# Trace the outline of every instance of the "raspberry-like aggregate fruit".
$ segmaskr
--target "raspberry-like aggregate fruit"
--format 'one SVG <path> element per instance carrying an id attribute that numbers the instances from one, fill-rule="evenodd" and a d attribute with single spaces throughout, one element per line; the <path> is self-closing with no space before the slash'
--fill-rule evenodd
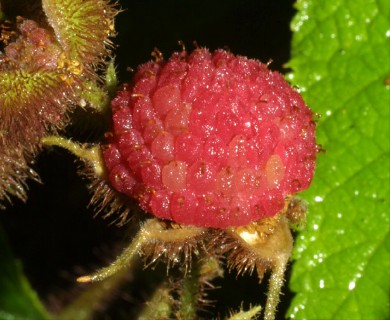
<path id="1" fill-rule="evenodd" d="M 103 153 L 109 181 L 114 189 L 138 200 L 142 208 L 159 218 L 172 220 L 180 224 L 219 228 L 246 225 L 252 221 L 273 216 L 285 207 L 285 197 L 307 188 L 313 176 L 317 151 L 313 113 L 306 105 L 299 93 L 286 82 L 281 74 L 269 70 L 265 64 L 221 50 L 212 53 L 205 49 L 197 49 L 192 53 L 183 52 L 174 53 L 168 61 L 158 60 L 143 64 L 136 73 L 132 83 L 124 86 L 112 102 L 113 120 L 113 131 Z"/>

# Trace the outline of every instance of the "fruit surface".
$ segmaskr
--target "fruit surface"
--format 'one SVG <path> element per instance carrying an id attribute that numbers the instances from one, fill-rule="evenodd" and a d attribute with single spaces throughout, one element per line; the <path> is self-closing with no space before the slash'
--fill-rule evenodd
<path id="1" fill-rule="evenodd" d="M 124 86 L 112 102 L 113 128 L 108 142 L 103 151 L 109 181 L 113 188 L 120 192 L 138 200 L 142 208 L 159 218 L 172 220 L 181 224 L 220 228 L 243 225 L 265 217 L 272 217 L 284 208 L 286 196 L 308 188 L 313 176 L 317 151 L 313 114 L 297 91 L 290 87 L 281 74 L 269 70 L 265 64 L 221 50 L 210 52 L 206 49 L 197 49 L 190 54 L 185 51 L 174 53 L 168 61 L 160 60 L 149 62 L 139 68 L 131 84 Z"/>

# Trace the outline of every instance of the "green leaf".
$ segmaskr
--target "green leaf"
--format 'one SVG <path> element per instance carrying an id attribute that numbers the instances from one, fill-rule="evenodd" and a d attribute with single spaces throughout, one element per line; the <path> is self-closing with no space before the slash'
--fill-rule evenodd
<path id="1" fill-rule="evenodd" d="M 318 141 L 326 150 L 326 154 L 319 154 L 316 175 L 311 187 L 303 196 L 310 202 L 306 230 L 298 235 L 295 246 L 293 271 L 290 286 L 296 294 L 288 312 L 289 317 L 299 319 L 390 319 L 389 296 L 390 245 L 389 232 L 389 92 L 390 63 L 389 58 L 390 16 L 390 2 L 386 0 L 354 0 L 306 1 L 300 0 L 297 4 L 298 13 L 291 24 L 294 32 L 292 47 L 292 59 L 289 65 L 293 71 L 288 77 L 291 82 L 299 87 L 306 101 L 321 117 L 318 122 Z"/>
<path id="2" fill-rule="evenodd" d="M 23 273 L 20 263 L 11 253 L 4 231 L 0 225 L 0 299 L 0 319 L 9 320 L 33 320 L 50 319 L 49 315 L 39 300 L 35 292 L 31 287 Z"/>

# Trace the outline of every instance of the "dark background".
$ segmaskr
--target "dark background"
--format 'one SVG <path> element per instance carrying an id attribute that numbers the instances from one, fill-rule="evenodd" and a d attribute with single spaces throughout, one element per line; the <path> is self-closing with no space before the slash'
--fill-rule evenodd
<path id="1" fill-rule="evenodd" d="M 94 218 L 93 210 L 87 209 L 90 197 L 86 188 L 86 182 L 76 172 L 81 165 L 74 157 L 61 149 L 52 149 L 44 152 L 37 158 L 35 169 L 40 174 L 43 184 L 30 182 L 29 200 L 24 204 L 15 199 L 13 205 L 0 212 L 0 221 L 5 228 L 15 254 L 21 259 L 31 284 L 51 310 L 57 310 L 81 289 L 74 281 L 77 276 L 90 272 L 110 262 L 128 241 L 126 226 L 121 228 L 98 216 Z M 287 72 L 282 65 L 289 60 L 291 36 L 289 25 L 294 12 L 293 1 L 280 0 L 222 1 L 157 1 L 147 0 L 131 1 L 120 1 L 123 12 L 118 15 L 116 27 L 118 35 L 114 41 L 117 45 L 115 53 L 120 82 L 126 82 L 132 77 L 127 68 L 136 69 L 138 65 L 151 59 L 151 53 L 156 46 L 167 59 L 172 52 L 182 50 L 177 41 L 182 40 L 189 51 L 194 48 L 193 41 L 212 50 L 227 47 L 234 53 L 267 62 L 272 59 L 271 69 Z M 225 278 L 213 282 L 219 288 L 209 292 L 209 298 L 216 301 L 202 316 L 206 318 L 223 317 L 229 311 L 238 309 L 244 300 L 243 308 L 248 308 L 250 303 L 264 305 L 266 288 L 259 289 L 257 276 L 239 276 L 225 272 Z M 139 272 L 116 294 L 107 311 L 99 315 L 95 319 L 114 319 L 131 318 L 149 295 L 152 287 L 145 279 L 160 279 L 166 274 L 163 267 L 153 271 Z M 280 311 L 281 318 L 285 312 L 292 295 L 285 290 Z M 74 140 L 85 141 L 94 137 L 85 131 L 77 135 Z M 77 125 L 68 129 L 68 135 L 78 132 Z M 154 273 L 161 271 L 162 277 Z"/>

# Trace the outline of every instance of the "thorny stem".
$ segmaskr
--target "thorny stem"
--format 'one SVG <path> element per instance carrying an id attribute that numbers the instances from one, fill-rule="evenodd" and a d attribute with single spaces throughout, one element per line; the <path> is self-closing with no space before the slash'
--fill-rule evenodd
<path id="1" fill-rule="evenodd" d="M 207 288 L 214 288 L 210 283 L 215 277 L 223 277 L 223 270 L 218 259 L 211 256 L 206 258 L 202 258 L 191 266 L 190 272 L 185 272 L 181 285 L 181 289 L 179 292 L 180 301 L 179 302 L 179 308 L 177 314 L 178 319 L 188 320 L 197 319 L 197 312 L 200 306 L 208 303 L 206 292 Z M 251 318 L 245 318 L 249 320 Z"/>
<path id="2" fill-rule="evenodd" d="M 261 283 L 264 273 L 268 270 L 272 271 L 270 278 L 264 317 L 265 320 L 274 320 L 284 279 L 284 273 L 291 254 L 293 244 L 293 240 L 289 226 L 289 221 L 285 215 L 280 215 L 270 219 L 264 219 L 255 224 L 233 229 L 233 235 L 238 235 L 241 242 L 245 247 L 247 251 L 243 256 L 236 256 L 237 261 L 244 260 L 248 257 L 252 259 L 249 265 L 250 268 L 256 267 L 259 278 Z M 238 269 L 244 267 L 248 268 L 248 265 L 241 265 L 237 264 Z"/>
<path id="3" fill-rule="evenodd" d="M 105 278 L 109 277 L 118 272 L 123 268 L 129 266 L 134 258 L 136 256 L 142 252 L 142 248 L 149 243 L 160 240 L 167 242 L 173 242 L 181 240 L 182 241 L 189 238 L 194 237 L 204 229 L 195 227 L 189 228 L 185 230 L 166 230 L 157 219 L 151 219 L 146 221 L 130 244 L 114 262 L 109 266 L 102 269 L 91 275 L 83 276 L 77 279 L 78 282 L 92 282 L 104 280 Z"/>
<path id="4" fill-rule="evenodd" d="M 251 308 L 247 311 L 241 311 L 230 316 L 227 320 L 246 320 L 257 319 L 257 317 L 261 310 L 262 309 L 261 306 L 255 306 Z"/>
<path id="5" fill-rule="evenodd" d="M 291 254 L 293 244 L 293 240 L 289 226 L 288 220 L 283 216 L 282 216 L 272 236 L 263 244 L 258 249 L 258 254 L 266 261 L 271 262 L 271 277 L 270 277 L 264 316 L 264 320 L 274 320 L 275 318 L 277 307 L 279 302 L 279 298 L 284 281 L 285 270 Z M 261 281 L 263 273 L 264 267 L 263 267 L 260 259 L 257 265 L 258 272 Z"/>
<path id="6" fill-rule="evenodd" d="M 283 285 L 284 281 L 284 276 L 287 264 L 289 259 L 289 255 L 281 255 L 276 262 L 272 269 L 272 273 L 269 281 L 269 285 L 265 310 L 264 316 L 264 320 L 275 320 L 275 315 L 280 298 L 281 289 Z"/>
<path id="7" fill-rule="evenodd" d="M 155 291 L 150 301 L 146 303 L 146 305 L 138 316 L 138 320 L 161 319 L 167 319 L 170 317 L 172 310 L 173 299 L 170 293 L 170 288 L 165 280 Z"/>
<path id="8" fill-rule="evenodd" d="M 211 256 L 206 259 L 202 259 L 197 263 L 192 265 L 191 271 L 185 271 L 184 279 L 177 284 L 173 284 L 173 288 L 169 288 L 168 281 L 165 281 L 157 288 L 150 301 L 146 303 L 145 307 L 138 316 L 138 320 L 159 319 L 170 319 L 174 317 L 176 319 L 191 320 L 197 318 L 198 305 L 204 303 L 204 286 L 212 286 L 208 283 L 216 277 L 223 276 L 223 270 L 216 259 Z M 172 293 L 178 289 L 179 302 L 177 303 Z M 250 317 L 239 317 L 233 319 L 238 320 L 244 319 L 248 320 L 253 319 Z"/>
<path id="9" fill-rule="evenodd" d="M 180 294 L 180 301 L 179 318 L 185 320 L 191 320 L 196 319 L 197 309 L 197 303 L 200 287 L 201 285 L 199 281 L 200 275 L 200 268 L 199 263 L 195 263 L 192 267 L 190 273 L 186 274 L 183 280 L 182 287 Z"/>
<path id="10" fill-rule="evenodd" d="M 150 237 L 150 233 L 149 228 L 154 227 L 156 220 L 148 220 L 138 233 L 130 244 L 112 264 L 106 267 L 101 269 L 92 275 L 88 275 L 84 276 L 78 278 L 77 281 L 82 283 L 87 282 L 92 282 L 101 281 L 115 274 L 127 266 L 129 266 L 134 258 L 136 256 L 140 253 L 143 246 Z"/>
<path id="11" fill-rule="evenodd" d="M 95 172 L 98 176 L 102 177 L 104 173 L 104 168 L 102 156 L 99 146 L 87 147 L 60 136 L 46 136 L 41 139 L 41 143 L 48 146 L 58 146 L 63 148 L 69 151 L 89 164 L 92 165 Z"/>

